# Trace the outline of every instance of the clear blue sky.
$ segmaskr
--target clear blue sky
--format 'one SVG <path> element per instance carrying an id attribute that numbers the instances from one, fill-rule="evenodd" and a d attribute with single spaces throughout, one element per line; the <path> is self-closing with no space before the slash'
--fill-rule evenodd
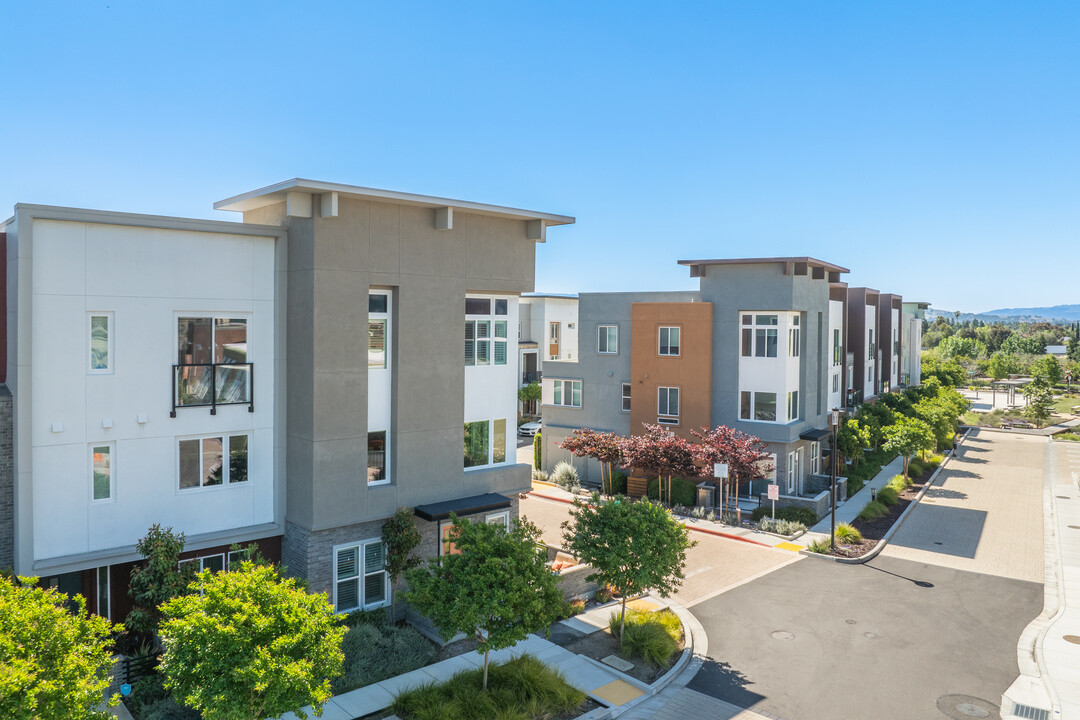
<path id="1" fill-rule="evenodd" d="M 537 290 L 557 292 L 692 288 L 694 284 L 676 259 L 806 254 L 850 267 L 849 282 L 967 311 L 1080 302 L 1080 2 L 816 2 L 590 3 L 583 2 L 397 3 L 111 2 L 4 2 L 1 6 L 0 216 L 24 202 L 203 217 L 234 217 L 211 209 L 215 200 L 297 176 L 573 214 L 578 225 L 550 230 L 548 244 L 538 246 Z"/>

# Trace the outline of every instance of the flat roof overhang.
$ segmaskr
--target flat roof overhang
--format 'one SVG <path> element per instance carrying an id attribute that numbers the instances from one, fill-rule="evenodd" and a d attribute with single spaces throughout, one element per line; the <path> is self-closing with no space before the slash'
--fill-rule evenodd
<path id="1" fill-rule="evenodd" d="M 813 429 L 802 432 L 799 437 L 802 439 L 810 441 L 819 441 L 831 434 L 831 431 L 827 428 L 822 429 Z"/>
<path id="2" fill-rule="evenodd" d="M 484 494 L 435 503 L 414 506 L 414 515 L 428 521 L 437 521 L 448 519 L 451 513 L 460 516 L 469 515 L 487 511 L 503 509 L 511 507 L 511 499 L 496 493 L 486 493 Z"/>
<path id="3" fill-rule="evenodd" d="M 678 264 L 690 267 L 691 277 L 704 277 L 704 267 L 711 265 L 767 264 L 782 264 L 784 268 L 784 274 L 805 275 L 809 274 L 816 279 L 826 279 L 831 283 L 839 282 L 841 274 L 850 272 L 847 268 L 831 263 L 809 257 L 797 257 L 732 258 L 716 259 L 679 260 Z"/>

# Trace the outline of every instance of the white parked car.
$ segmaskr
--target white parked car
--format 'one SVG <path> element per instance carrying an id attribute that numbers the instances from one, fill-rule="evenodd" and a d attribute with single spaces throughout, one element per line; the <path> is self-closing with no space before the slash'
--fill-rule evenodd
<path id="1" fill-rule="evenodd" d="M 537 420 L 522 424 L 518 429 L 518 434 L 524 436 L 535 436 L 541 429 L 541 423 Z"/>

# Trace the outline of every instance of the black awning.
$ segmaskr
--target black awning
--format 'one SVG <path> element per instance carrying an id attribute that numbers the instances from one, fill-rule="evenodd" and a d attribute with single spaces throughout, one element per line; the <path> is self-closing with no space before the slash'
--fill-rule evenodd
<path id="1" fill-rule="evenodd" d="M 827 428 L 823 429 L 811 429 L 800 434 L 800 438 L 809 441 L 819 441 L 831 434 L 831 431 Z"/>
<path id="2" fill-rule="evenodd" d="M 511 507 L 511 499 L 496 493 L 486 493 L 481 495 L 473 496 L 431 504 L 419 505 L 414 508 L 414 514 L 419 518 L 430 521 L 437 521 L 449 518 L 451 512 L 461 516 Z"/>

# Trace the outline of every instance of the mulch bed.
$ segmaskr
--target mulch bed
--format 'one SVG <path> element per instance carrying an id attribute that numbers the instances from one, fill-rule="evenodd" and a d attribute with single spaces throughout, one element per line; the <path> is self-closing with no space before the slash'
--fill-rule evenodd
<path id="1" fill-rule="evenodd" d="M 873 521 L 857 518 L 852 524 L 862 535 L 864 540 L 860 543 L 847 545 L 837 545 L 836 549 L 827 554 L 840 557 L 853 558 L 861 557 L 871 551 L 892 527 L 895 522 L 905 511 L 914 500 L 937 468 L 931 468 L 921 476 L 913 479 L 913 484 L 907 488 L 900 494 L 898 503 L 890 508 L 887 514 Z"/>
<path id="2" fill-rule="evenodd" d="M 575 653 L 587 656 L 598 661 L 611 655 L 619 655 L 619 640 L 606 629 L 598 631 L 573 640 L 563 645 L 565 649 Z M 657 667 L 636 657 L 624 658 L 635 665 L 627 674 L 637 680 L 649 684 L 653 683 L 677 661 L 685 645 L 685 642 L 679 642 L 677 652 L 673 654 L 671 663 L 663 667 Z"/>

